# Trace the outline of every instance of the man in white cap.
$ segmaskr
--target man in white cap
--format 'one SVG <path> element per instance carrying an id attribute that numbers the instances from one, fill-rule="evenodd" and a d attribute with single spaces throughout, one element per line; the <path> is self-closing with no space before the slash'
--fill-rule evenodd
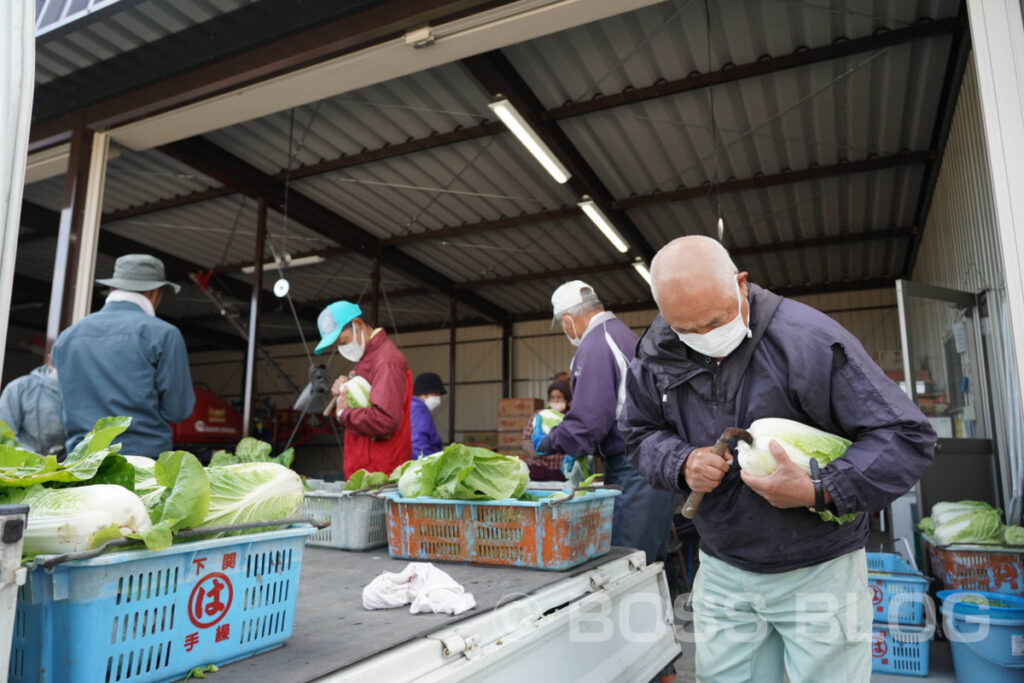
<path id="1" fill-rule="evenodd" d="M 572 361 L 570 382 L 574 403 L 563 421 L 546 435 L 536 431 L 533 443 L 538 454 L 564 453 L 577 458 L 592 455 L 602 457 L 606 483 L 622 486 L 623 494 L 616 502 L 613 517 L 612 544 L 645 550 L 648 563 L 663 559 L 666 554 L 673 514 L 674 493 L 667 491 L 654 489 L 625 458 L 625 443 L 616 423 L 625 399 L 625 382 L 629 363 L 633 358 L 638 336 L 604 307 L 594 290 L 584 282 L 575 280 L 561 285 L 552 295 L 553 313 L 570 342 L 578 349 Z"/>
<path id="2" fill-rule="evenodd" d="M 116 259 L 113 278 L 97 280 L 98 284 L 111 288 L 104 307 L 63 331 L 59 336 L 52 352 L 53 365 L 57 368 L 62 401 L 62 417 L 67 435 L 67 449 L 69 453 L 100 417 L 127 416 L 133 418 L 130 427 L 119 437 L 123 453 L 157 458 L 161 452 L 172 450 L 172 433 L 170 425 L 187 419 L 193 411 L 195 400 L 187 352 L 183 337 L 177 327 L 154 316 L 166 287 L 180 292 L 180 286 L 166 280 L 163 262 L 149 254 L 130 254 Z"/>

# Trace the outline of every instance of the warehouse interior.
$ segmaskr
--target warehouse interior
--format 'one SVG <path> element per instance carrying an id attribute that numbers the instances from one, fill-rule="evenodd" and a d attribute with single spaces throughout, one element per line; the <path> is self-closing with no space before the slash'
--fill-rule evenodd
<path id="1" fill-rule="evenodd" d="M 274 97 L 249 90 L 214 115 L 133 120 L 111 135 L 103 174 L 95 277 L 108 275 L 117 256 L 140 251 L 158 255 L 184 290 L 163 302 L 159 315 L 179 326 L 189 344 L 194 381 L 241 409 L 247 396 L 264 435 L 295 422 L 291 406 L 313 362 L 327 362 L 332 375 L 349 371 L 341 357 L 310 358 L 317 313 L 334 299 L 354 300 L 400 344 L 414 374 L 433 370 L 454 386 L 435 418 L 446 439 L 495 430 L 498 398 L 543 395 L 552 376 L 568 368 L 573 349 L 550 321 L 550 293 L 564 280 L 582 278 L 639 334 L 656 314 L 643 273 L 657 249 L 679 235 L 702 234 L 720 238 L 752 281 L 824 311 L 854 332 L 895 380 L 912 371 L 918 403 L 949 423 L 948 439 L 964 446 L 952 473 L 984 463 L 976 497 L 1020 509 L 1021 463 L 1017 396 L 1002 267 L 984 147 L 977 79 L 964 3 L 952 0 L 887 3 L 832 0 L 640 1 L 608 9 L 544 14 L 545 3 L 494 3 L 490 11 L 406 30 L 395 48 L 427 67 L 393 66 L 386 56 L 369 54 L 381 68 L 343 57 L 318 75 L 309 69 L 282 78 Z M 202 51 L 208 41 L 227 43 L 237 57 L 259 42 L 268 9 L 247 0 L 142 0 L 111 9 L 101 22 L 57 23 L 39 39 L 34 119 L 43 127 L 74 109 L 119 96 L 116 88 L 161 86 L 149 64 L 157 53 L 229 58 Z M 24 198 L 4 381 L 37 366 L 48 328 L 62 211 L 68 203 L 70 141 L 30 163 Z M 551 151 L 568 179 L 555 179 L 499 119 L 495 102 L 508 102 Z M 339 471 L 337 436 L 323 429 L 302 437 L 306 468 L 319 475 Z M 345 9 L 304 9 L 289 38 L 301 39 L 302 22 L 357 20 L 395 3 L 365 1 Z M 249 330 L 274 360 L 257 360 L 255 386 L 245 383 Z M 944 289 L 897 293 L 900 279 Z M 973 296 L 962 305 L 939 300 L 949 289 Z M 61 101 L 52 94 L 75 84 L 78 101 Z M 290 284 L 285 298 L 272 291 L 279 278 Z"/>

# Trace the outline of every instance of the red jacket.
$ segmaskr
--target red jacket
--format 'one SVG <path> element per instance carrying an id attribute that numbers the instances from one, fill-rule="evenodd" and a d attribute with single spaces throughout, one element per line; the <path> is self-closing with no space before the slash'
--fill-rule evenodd
<path id="1" fill-rule="evenodd" d="M 412 377 L 405 358 L 384 331 L 380 330 L 367 343 L 363 358 L 355 365 L 354 373 L 366 379 L 371 385 L 370 397 L 371 406 L 367 408 L 345 409 L 338 420 L 345 429 L 343 461 L 346 479 L 359 469 L 389 473 L 399 465 L 411 458 L 410 404 L 412 395 Z"/>

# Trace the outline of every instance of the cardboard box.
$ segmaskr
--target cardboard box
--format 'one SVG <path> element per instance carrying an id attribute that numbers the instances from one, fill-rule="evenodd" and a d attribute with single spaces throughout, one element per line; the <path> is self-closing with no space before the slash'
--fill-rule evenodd
<path id="1" fill-rule="evenodd" d="M 524 454 L 522 450 L 511 450 L 506 449 L 497 451 L 501 454 L 514 457 L 524 457 Z"/>
<path id="2" fill-rule="evenodd" d="M 498 452 L 502 452 L 506 450 L 512 450 L 519 451 L 522 447 L 522 437 L 521 432 L 501 432 L 497 434 L 497 448 Z"/>
<path id="3" fill-rule="evenodd" d="M 463 433 L 462 443 L 468 446 L 475 447 L 486 448 L 493 451 L 497 450 L 498 442 L 498 436 L 497 432 L 491 431 L 484 431 L 482 432 L 467 432 Z"/>
<path id="4" fill-rule="evenodd" d="M 914 370 L 914 378 L 916 382 L 926 382 L 931 381 L 931 374 L 929 370 Z M 890 370 L 885 372 L 885 375 L 897 383 L 904 381 L 904 374 L 903 370 Z"/>
<path id="5" fill-rule="evenodd" d="M 524 428 L 532 419 L 532 415 L 526 416 L 504 417 L 499 417 L 497 421 L 497 428 L 498 432 L 514 432 L 521 433 Z"/>
<path id="6" fill-rule="evenodd" d="M 873 358 L 880 367 L 884 370 L 902 370 L 903 364 L 902 351 L 898 349 L 894 350 L 881 350 L 877 351 L 873 354 Z"/>
<path id="7" fill-rule="evenodd" d="M 543 399 L 525 398 L 510 398 L 508 399 L 500 399 L 498 403 L 498 417 L 530 417 L 534 412 L 543 408 L 544 404 Z"/>

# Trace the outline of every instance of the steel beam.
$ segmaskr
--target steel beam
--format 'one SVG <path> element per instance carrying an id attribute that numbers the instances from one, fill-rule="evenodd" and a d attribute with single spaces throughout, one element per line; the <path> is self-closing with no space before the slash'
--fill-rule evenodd
<path id="1" fill-rule="evenodd" d="M 892 228 L 837 235 L 821 236 L 784 242 L 766 243 L 730 248 L 729 253 L 734 257 L 833 246 L 842 246 L 867 242 L 909 238 L 915 233 L 912 228 Z M 459 289 L 474 289 L 550 279 L 563 279 L 580 276 L 627 270 L 632 268 L 632 261 L 622 261 L 568 269 L 558 269 L 515 275 L 461 282 L 455 286 Z"/>
<path id="2" fill-rule="evenodd" d="M 82 252 L 81 248 L 85 218 L 87 187 L 89 179 L 93 144 L 95 133 L 80 122 L 74 129 L 71 141 L 63 204 L 57 236 L 57 244 L 46 333 L 47 347 L 52 346 L 60 332 L 74 323 L 73 310 L 78 271 L 83 265 L 81 261 Z"/>
<path id="3" fill-rule="evenodd" d="M 504 96 L 528 122 L 537 134 L 573 175 L 566 183 L 580 199 L 586 194 L 596 202 L 614 224 L 636 255 L 648 261 L 653 258 L 655 251 L 629 216 L 614 207 L 612 195 L 603 182 L 557 123 L 543 120 L 544 108 L 539 99 L 500 49 L 464 59 L 462 63 L 482 87 L 493 97 Z"/>
<path id="4" fill-rule="evenodd" d="M 455 440 L 456 398 L 457 389 L 456 385 L 457 347 L 457 335 L 458 325 L 457 312 L 458 300 L 454 294 L 450 297 L 449 325 L 450 329 L 449 340 L 449 406 L 448 442 L 452 444 Z"/>
<path id="5" fill-rule="evenodd" d="M 107 212 L 102 215 L 103 223 L 111 223 L 122 220 L 191 204 L 230 196 L 236 192 L 233 188 L 226 186 L 220 186 L 207 189 L 126 208 Z"/>
<path id="6" fill-rule="evenodd" d="M 355 14 L 319 24 L 315 27 L 251 49 L 234 53 L 227 57 L 116 96 L 33 125 L 30 137 L 30 152 L 65 137 L 75 120 L 80 120 L 93 129 L 107 129 L 174 109 L 342 56 L 375 44 L 402 37 L 407 30 L 428 25 L 435 25 L 506 4 L 511 0 L 419 0 L 413 4 L 406 0 L 386 0 Z"/>
<path id="7" fill-rule="evenodd" d="M 912 275 L 942 163 L 942 159 L 952 122 L 961 85 L 971 46 L 970 32 L 966 14 L 966 6 L 962 1 L 958 18 L 959 25 L 954 35 L 947 62 L 935 120 L 933 124 L 930 146 L 936 153 L 927 166 L 914 216 L 915 225 L 921 226 L 907 248 L 903 266 L 903 278 L 911 279 Z"/>
<path id="8" fill-rule="evenodd" d="M 949 18 L 936 21 L 923 21 L 907 27 L 893 30 L 880 30 L 872 35 L 853 39 L 838 39 L 829 45 L 799 50 L 791 54 L 776 56 L 763 56 L 753 62 L 740 65 L 728 65 L 718 70 L 695 74 L 684 78 L 656 83 L 645 87 L 629 89 L 619 93 L 595 96 L 589 100 L 574 102 L 548 110 L 544 115 L 545 120 L 556 121 L 666 96 L 687 92 L 795 68 L 829 61 L 867 52 L 871 52 L 914 41 L 956 33 L 965 24 L 958 18 Z"/>
<path id="9" fill-rule="evenodd" d="M 929 163 L 934 157 L 934 152 L 924 150 L 900 152 L 892 155 L 875 157 L 854 161 L 846 161 L 826 166 L 813 166 L 805 169 L 724 181 L 711 185 L 706 184 L 699 186 L 654 193 L 617 200 L 612 204 L 617 210 L 630 209 L 669 202 L 693 200 L 716 195 L 755 189 L 762 189 L 796 183 L 867 172 L 878 171 L 906 165 Z"/>
<path id="10" fill-rule="evenodd" d="M 738 66 L 729 65 L 719 70 L 673 80 L 571 103 L 542 112 L 540 117 L 546 121 L 558 121 L 670 95 L 828 61 L 923 39 L 961 32 L 966 24 L 958 17 L 929 22 L 923 22 L 904 28 L 879 32 L 869 36 L 847 40 L 840 40 L 829 45 L 798 51 L 789 55 L 766 57 L 754 62 Z M 270 176 L 273 183 L 282 184 L 287 174 L 293 180 L 305 178 L 504 132 L 505 128 L 498 121 L 475 125 L 343 156 Z M 104 221 L 109 222 L 228 195 L 231 188 L 221 187 L 156 201 L 103 215 Z"/>
<path id="11" fill-rule="evenodd" d="M 248 196 L 265 199 L 269 205 L 284 212 L 286 200 L 288 215 L 312 230 L 368 258 L 376 251 L 378 241 L 375 236 L 292 188 L 286 193 L 284 187 L 269 182 L 269 177 L 260 170 L 201 137 L 197 137 L 162 146 L 161 151 Z M 446 293 L 452 291 L 455 283 L 440 273 L 395 248 L 380 251 L 381 264 L 398 270 L 422 282 L 432 289 Z M 462 302 L 500 322 L 506 314 L 502 308 L 471 292 L 462 292 L 458 296 Z"/>
<path id="12" fill-rule="evenodd" d="M 254 259 L 255 269 L 253 274 L 245 367 L 245 391 L 243 395 L 243 436 L 251 435 L 254 409 L 257 397 L 257 362 L 260 345 L 260 320 L 262 297 L 263 266 L 266 234 L 267 211 L 266 202 L 259 198 L 257 208 L 257 220 L 254 251 Z"/>

